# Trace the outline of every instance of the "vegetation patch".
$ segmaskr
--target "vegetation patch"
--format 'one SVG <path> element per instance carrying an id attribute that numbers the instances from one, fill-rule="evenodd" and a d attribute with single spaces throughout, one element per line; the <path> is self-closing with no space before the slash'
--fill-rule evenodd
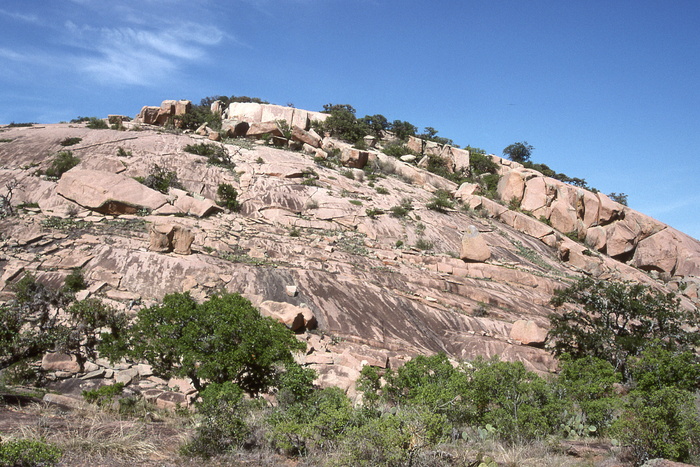
<path id="1" fill-rule="evenodd" d="M 72 151 L 67 150 L 65 151 L 60 151 L 53 159 L 50 166 L 45 172 L 46 176 L 52 179 L 58 179 L 66 172 L 80 163 L 80 159 L 73 155 Z"/>

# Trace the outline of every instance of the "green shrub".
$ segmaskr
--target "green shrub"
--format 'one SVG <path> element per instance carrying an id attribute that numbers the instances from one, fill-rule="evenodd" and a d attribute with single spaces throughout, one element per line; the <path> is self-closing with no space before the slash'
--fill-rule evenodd
<path id="1" fill-rule="evenodd" d="M 291 455 L 304 455 L 311 451 L 327 451 L 346 431 L 353 418 L 354 413 L 351 402 L 341 389 L 336 387 L 332 387 L 315 391 L 309 396 L 292 404 L 287 405 L 272 413 L 268 420 L 271 426 L 270 440 L 274 448 L 281 449 Z"/>
<path id="2" fill-rule="evenodd" d="M 452 200 L 452 196 L 450 192 L 442 189 L 438 189 L 434 194 L 433 198 L 426 204 L 426 208 L 433 210 L 444 213 L 451 209 L 454 209 L 454 204 Z"/>
<path id="3" fill-rule="evenodd" d="M 197 144 L 191 144 L 187 145 L 182 149 L 186 152 L 202 156 L 207 157 L 207 162 L 209 165 L 213 165 L 233 170 L 235 168 L 235 164 L 225 147 L 221 145 L 206 143 L 199 143 Z"/>
<path id="4" fill-rule="evenodd" d="M 136 179 L 144 185 L 150 188 L 165 194 L 167 194 L 170 188 L 180 189 L 184 189 L 184 186 L 179 182 L 176 171 L 170 171 L 156 164 L 152 167 L 151 171 L 147 177 L 143 179 Z"/>
<path id="5" fill-rule="evenodd" d="M 82 395 L 86 402 L 95 404 L 103 408 L 109 407 L 113 403 L 115 398 L 122 394 L 125 386 L 124 383 L 117 383 L 110 385 L 106 385 L 93 390 L 82 391 Z"/>
<path id="6" fill-rule="evenodd" d="M 74 156 L 73 155 L 72 151 L 60 151 L 53 159 L 50 166 L 46 171 L 46 175 L 50 178 L 56 179 L 60 178 L 63 174 L 80 163 L 80 159 Z"/>
<path id="7" fill-rule="evenodd" d="M 54 445 L 39 440 L 23 439 L 11 439 L 7 440 L 0 440 L 0 466 L 5 467 L 13 467 L 50 466 L 57 465 L 62 455 L 61 449 Z"/>
<path id="8" fill-rule="evenodd" d="M 61 147 L 62 146 L 69 146 L 77 144 L 81 142 L 83 138 L 75 137 L 68 137 L 70 138 L 66 138 L 60 142 Z"/>
<path id="9" fill-rule="evenodd" d="M 81 268 L 74 269 L 66 278 L 65 277 L 63 290 L 70 293 L 74 293 L 87 288 L 87 284 L 85 280 Z"/>
<path id="10" fill-rule="evenodd" d="M 349 105 L 340 105 L 328 104 L 324 106 L 324 113 L 329 113 L 330 115 L 322 124 L 320 129 L 322 134 L 327 131 L 332 136 L 352 143 L 356 143 L 370 133 L 370 128 L 368 124 L 360 120 L 355 117 L 355 109 Z"/>
<path id="11" fill-rule="evenodd" d="M 90 117 L 86 126 L 91 129 L 109 129 L 109 126 L 107 122 L 103 119 L 98 118 L 94 117 Z"/>
<path id="12" fill-rule="evenodd" d="M 125 150 L 123 147 L 119 147 L 117 151 L 117 156 L 120 157 L 131 157 L 133 152 Z"/>
<path id="13" fill-rule="evenodd" d="M 610 363 L 604 360 L 590 356 L 577 359 L 573 359 L 565 355 L 562 359 L 562 368 L 559 375 L 558 382 L 564 390 L 567 398 L 575 403 L 583 416 L 582 424 L 595 426 L 595 434 L 602 435 L 612 422 L 616 412 L 621 406 L 622 399 L 614 393 L 614 384 L 621 382 L 621 377 Z"/>
<path id="14" fill-rule="evenodd" d="M 220 204 L 230 210 L 236 212 L 240 209 L 240 205 L 237 199 L 238 193 L 236 189 L 230 184 L 226 183 L 220 183 L 217 190 L 217 195 L 219 199 Z"/>
<path id="15" fill-rule="evenodd" d="M 262 317 L 249 301 L 237 294 L 216 295 L 200 305 L 188 294 L 167 294 L 161 304 L 139 310 L 135 324 L 130 328 L 124 330 L 125 335 L 121 339 L 101 345 L 100 352 L 113 360 L 117 360 L 127 354 L 133 358 L 146 361 L 152 365 L 154 373 L 166 377 L 174 375 L 190 377 L 195 388 L 202 390 L 209 383 L 233 382 L 251 395 L 255 395 L 277 385 L 285 364 L 293 364 L 292 351 L 303 350 L 307 346 L 295 338 L 293 333 L 282 324 L 270 318 Z"/>
<path id="16" fill-rule="evenodd" d="M 407 198 L 403 198 L 400 205 L 391 207 L 390 209 L 392 217 L 402 218 L 407 216 L 413 209 L 412 201 Z"/>
<path id="17" fill-rule="evenodd" d="M 379 194 L 389 194 L 389 190 L 383 187 L 379 186 L 375 188 L 375 191 Z"/>
<path id="18" fill-rule="evenodd" d="M 549 333 L 555 342 L 553 350 L 558 355 L 568 353 L 574 357 L 593 356 L 606 360 L 620 371 L 625 381 L 631 379 L 627 364 L 628 358 L 641 354 L 648 346 L 662 342 L 665 349 L 683 352 L 700 343 L 700 334 L 689 331 L 700 324 L 699 310 L 687 311 L 680 308 L 680 301 L 675 295 L 658 292 L 645 285 L 583 278 L 566 289 L 556 291 L 551 303 L 558 307 L 567 304 L 575 305 L 574 309 L 550 316 L 552 327 Z"/>
<path id="19" fill-rule="evenodd" d="M 697 354 L 689 350 L 681 351 L 667 350 L 662 342 L 658 341 L 648 345 L 637 357 L 632 357 L 629 362 L 629 372 L 636 389 L 643 391 L 652 391 L 670 387 L 693 392 L 700 386 L 700 365 Z"/>
<path id="20" fill-rule="evenodd" d="M 246 424 L 244 418 L 248 410 L 248 406 L 245 402 L 243 389 L 230 382 L 209 384 L 201 393 L 201 402 L 197 403 L 198 415 L 202 420 L 197 426 L 196 432 L 192 440 L 182 446 L 181 451 L 184 455 L 208 458 L 232 450 L 241 446 L 251 431 Z"/>
<path id="21" fill-rule="evenodd" d="M 495 163 L 491 157 L 485 154 L 477 152 L 470 152 L 470 175 L 474 177 L 485 173 L 494 174 L 498 171 L 498 164 Z"/>
<path id="22" fill-rule="evenodd" d="M 477 360 L 472 363 L 474 370 L 467 395 L 473 406 L 470 423 L 479 426 L 492 425 L 501 438 L 510 442 L 531 440 L 553 433 L 560 425 L 565 408 L 563 403 L 557 396 L 553 386 L 534 373 L 526 370 L 522 362 L 503 362 L 494 359 L 490 360 Z"/>
<path id="23" fill-rule="evenodd" d="M 653 458 L 661 458 L 683 462 L 697 461 L 700 450 L 700 420 L 693 393 L 671 387 L 649 391 L 634 391 L 630 393 L 622 415 L 613 425 L 613 433 L 622 443 L 630 449 L 635 465 L 640 465 Z"/>
<path id="24" fill-rule="evenodd" d="M 434 247 L 433 243 L 422 238 L 421 238 L 416 241 L 415 248 L 422 250 L 430 250 Z"/>

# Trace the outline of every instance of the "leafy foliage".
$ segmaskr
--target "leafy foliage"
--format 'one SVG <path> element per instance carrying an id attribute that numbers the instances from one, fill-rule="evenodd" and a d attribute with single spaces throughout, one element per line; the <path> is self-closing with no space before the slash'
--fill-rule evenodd
<path id="1" fill-rule="evenodd" d="M 185 444 L 181 450 L 184 454 L 206 458 L 229 451 L 242 445 L 250 431 L 245 422 L 244 417 L 247 411 L 247 405 L 244 400 L 244 393 L 241 388 L 230 382 L 211 383 L 201 393 L 201 401 L 197 405 L 199 416 L 202 420 L 197 427 L 196 433 L 192 440 Z"/>
<path id="2" fill-rule="evenodd" d="M 440 212 L 445 213 L 449 210 L 454 208 L 454 204 L 452 200 L 452 196 L 449 191 L 442 189 L 438 189 L 434 194 L 433 198 L 426 204 L 426 208 Z"/>
<path id="3" fill-rule="evenodd" d="M 292 351 L 303 350 L 305 345 L 297 340 L 285 326 L 270 318 L 263 318 L 249 301 L 237 294 L 225 294 L 214 296 L 202 304 L 198 304 L 187 294 L 176 293 L 165 296 L 162 303 L 139 311 L 137 321 L 128 331 L 125 343 L 113 342 L 105 350 L 114 359 L 124 354 L 124 348 L 134 358 L 146 361 L 152 365 L 155 373 L 164 376 L 177 375 L 191 377 L 194 387 L 201 390 L 209 383 L 233 382 L 246 392 L 255 395 L 277 384 L 282 371 L 280 365 L 293 363 Z"/>
<path id="4" fill-rule="evenodd" d="M 230 184 L 224 183 L 220 183 L 217 190 L 217 195 L 219 198 L 221 204 L 228 209 L 235 212 L 239 211 L 240 205 L 237 199 L 238 193 L 236 189 Z"/>
<path id="5" fill-rule="evenodd" d="M 60 144 L 62 146 L 69 146 L 77 144 L 81 142 L 83 138 L 75 137 L 68 137 L 61 141 Z"/>
<path id="6" fill-rule="evenodd" d="M 29 439 L 11 439 L 9 440 L 0 440 L 0 466 L 5 467 L 44 466 L 50 466 L 57 465 L 62 455 L 62 451 L 57 447 L 51 444 L 42 441 Z"/>
<path id="7" fill-rule="evenodd" d="M 184 186 L 178 181 L 177 173 L 155 164 L 151 169 L 150 174 L 143 179 L 138 178 L 136 179 L 149 188 L 153 189 L 162 193 L 167 194 L 170 188 L 184 189 Z"/>
<path id="8" fill-rule="evenodd" d="M 63 174 L 80 163 L 80 159 L 74 156 L 73 155 L 72 151 L 60 151 L 53 159 L 50 166 L 46 171 L 46 175 L 51 178 L 56 179 L 60 178 Z"/>
<path id="9" fill-rule="evenodd" d="M 407 216 L 409 212 L 413 210 L 413 205 L 411 200 L 407 198 L 402 198 L 400 205 L 394 206 L 390 208 L 391 216 L 400 218 Z"/>
<path id="10" fill-rule="evenodd" d="M 186 152 L 207 157 L 207 162 L 208 164 L 230 169 L 235 169 L 235 164 L 225 147 L 221 145 L 206 143 L 199 143 L 197 144 L 188 144 L 182 149 Z"/>
<path id="11" fill-rule="evenodd" d="M 700 419 L 692 392 L 671 387 L 649 391 L 633 391 L 630 395 L 620 419 L 613 425 L 613 433 L 630 449 L 636 465 L 640 465 L 652 458 L 662 458 L 684 462 L 688 462 L 700 454 Z"/>
<path id="12" fill-rule="evenodd" d="M 574 357 L 593 356 L 608 361 L 621 372 L 625 380 L 630 379 L 627 364 L 629 357 L 638 355 L 651 343 L 656 341 L 669 350 L 689 350 L 700 342 L 700 335 L 685 328 L 700 325 L 700 317 L 697 310 L 687 311 L 680 309 L 680 300 L 673 295 L 654 291 L 644 285 L 593 280 L 589 278 L 584 278 L 567 288 L 556 292 L 552 302 L 557 308 L 569 303 L 575 306 L 574 310 L 568 309 L 561 315 L 552 315 L 550 335 L 554 340 L 554 350 L 557 355 L 568 353 Z"/>
<path id="13" fill-rule="evenodd" d="M 558 383 L 564 390 L 567 397 L 575 404 L 583 416 L 585 423 L 594 427 L 599 434 L 610 425 L 614 418 L 616 411 L 621 406 L 621 401 L 614 391 L 614 384 L 621 382 L 621 377 L 610 363 L 604 360 L 590 356 L 574 359 L 566 354 L 563 359 L 561 370 L 559 374 Z"/>
<path id="14" fill-rule="evenodd" d="M 92 129 L 109 129 L 109 126 L 107 122 L 103 119 L 102 119 L 95 117 L 90 117 L 87 121 L 87 128 Z"/>
<path id="15" fill-rule="evenodd" d="M 524 163 L 530 160 L 531 154 L 534 149 L 534 147 L 530 145 L 526 141 L 514 143 L 506 147 L 503 151 L 503 155 L 507 157 L 511 160 L 520 163 Z"/>

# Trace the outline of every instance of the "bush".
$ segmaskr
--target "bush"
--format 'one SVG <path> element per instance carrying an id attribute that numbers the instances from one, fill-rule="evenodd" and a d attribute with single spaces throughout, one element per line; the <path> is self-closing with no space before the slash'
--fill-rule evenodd
<path id="1" fill-rule="evenodd" d="M 80 163 L 80 159 L 74 156 L 73 155 L 72 151 L 60 151 L 54 158 L 50 166 L 46 171 L 46 175 L 50 178 L 56 179 L 60 178 L 63 174 Z"/>
<path id="2" fill-rule="evenodd" d="M 487 173 L 491 174 L 495 174 L 498 170 L 498 164 L 495 163 L 491 157 L 481 153 L 475 152 L 470 153 L 470 174 L 472 177 Z"/>
<path id="3" fill-rule="evenodd" d="M 322 123 L 322 132 L 329 132 L 332 136 L 349 142 L 354 144 L 361 140 L 371 132 L 370 126 L 366 122 L 359 120 L 355 117 L 355 109 L 349 105 L 328 104 L 324 106 L 324 113 L 328 113 L 331 115 Z"/>
<path id="4" fill-rule="evenodd" d="M 336 387 L 332 387 L 316 391 L 307 398 L 285 406 L 271 414 L 268 420 L 272 427 L 270 438 L 272 445 L 292 455 L 305 455 L 311 450 L 328 450 L 346 431 L 354 415 L 351 402 L 341 389 Z"/>
<path id="5" fill-rule="evenodd" d="M 426 204 L 426 208 L 440 212 L 445 213 L 450 209 L 454 209 L 454 204 L 452 201 L 452 196 L 450 192 L 442 189 L 438 189 L 434 194 L 433 198 Z"/>
<path id="6" fill-rule="evenodd" d="M 224 183 L 220 183 L 217 190 L 217 195 L 219 199 L 220 204 L 230 210 L 236 212 L 240 209 L 240 205 L 237 199 L 238 193 L 236 189 L 230 184 Z"/>
<path id="7" fill-rule="evenodd" d="M 203 420 L 197 425 L 196 432 L 192 440 L 182 446 L 181 452 L 186 455 L 207 458 L 240 447 L 250 432 L 244 418 L 248 409 L 243 397 L 244 393 L 241 388 L 230 382 L 209 384 L 201 393 L 201 401 L 197 405 L 199 417 Z"/>
<path id="8" fill-rule="evenodd" d="M 75 137 L 68 137 L 70 138 L 66 138 L 60 142 L 60 145 L 66 147 L 64 146 L 69 146 L 77 144 L 81 142 L 83 138 Z"/>
<path id="9" fill-rule="evenodd" d="M 232 160 L 227 150 L 224 146 L 214 144 L 202 143 L 197 144 L 191 144 L 187 145 L 182 149 L 186 152 L 202 156 L 207 157 L 207 162 L 209 165 L 213 165 L 233 170 L 235 168 L 235 164 Z"/>
<path id="10" fill-rule="evenodd" d="M 399 218 L 407 216 L 409 212 L 413 210 L 413 206 L 411 200 L 407 198 L 403 198 L 400 205 L 396 206 L 390 208 L 392 218 L 393 217 L 397 217 Z"/>
<path id="11" fill-rule="evenodd" d="M 578 359 L 573 359 L 568 356 L 564 356 L 558 382 L 564 390 L 567 398 L 576 404 L 584 418 L 583 423 L 594 426 L 596 433 L 600 435 L 612 422 L 617 409 L 621 406 L 621 398 L 614 393 L 614 384 L 621 381 L 620 375 L 615 372 L 615 368 L 607 361 L 594 357 L 588 356 Z"/>
<path id="12" fill-rule="evenodd" d="M 57 465 L 62 455 L 61 449 L 54 445 L 37 440 L 25 439 L 19 439 L 11 440 L 0 440 L 0 466 L 5 467 L 14 467 L 47 466 Z"/>
<path id="13" fill-rule="evenodd" d="M 520 163 L 524 163 L 530 160 L 531 154 L 534 148 L 526 142 L 518 142 L 510 145 L 503 149 L 503 155 L 507 157 L 511 160 Z"/>
<path id="14" fill-rule="evenodd" d="M 558 307 L 567 304 L 575 305 L 576 309 L 549 317 L 552 327 L 549 334 L 554 341 L 553 351 L 558 355 L 569 353 L 575 358 L 593 356 L 610 362 L 622 375 L 624 380 L 630 379 L 627 363 L 630 356 L 637 356 L 653 343 L 663 342 L 664 349 L 681 351 L 690 350 L 700 342 L 700 333 L 687 331 L 700 325 L 700 315 L 697 310 L 687 311 L 680 309 L 680 300 L 672 294 L 666 294 L 653 290 L 645 285 L 594 280 L 590 278 L 583 278 L 566 289 L 556 291 L 551 303 Z"/>
<path id="15" fill-rule="evenodd" d="M 492 425 L 501 438 L 510 442 L 530 440 L 550 434 L 560 425 L 564 411 L 564 403 L 557 398 L 553 386 L 532 372 L 526 370 L 521 362 L 503 362 L 493 359 L 488 361 L 478 360 L 472 362 L 474 368 L 467 398 L 472 401 L 473 410 L 470 423 L 480 426 Z"/>
<path id="16" fill-rule="evenodd" d="M 179 181 L 176 172 L 167 170 L 167 169 L 156 164 L 152 168 L 150 174 L 144 179 L 136 179 L 144 185 L 150 188 L 165 194 L 167 194 L 170 188 L 184 189 L 184 187 Z"/>
<path id="17" fill-rule="evenodd" d="M 151 364 L 155 373 L 165 377 L 174 375 L 190 377 L 196 389 L 202 390 L 210 383 L 232 382 L 251 395 L 256 395 L 278 384 L 284 364 L 293 365 L 292 351 L 302 350 L 307 346 L 295 338 L 292 332 L 282 324 L 270 318 L 263 318 L 249 301 L 237 294 L 224 294 L 214 296 L 200 305 L 188 293 L 166 294 L 163 303 L 139 310 L 136 323 L 127 330 L 124 337 L 101 347 L 101 352 L 115 360 L 127 354 L 136 359 L 143 360 Z"/>
<path id="18" fill-rule="evenodd" d="M 113 403 L 116 397 L 122 394 L 124 386 L 124 383 L 117 383 L 110 385 L 106 385 L 93 390 L 82 391 L 82 395 L 86 402 L 95 404 L 102 408 L 106 408 Z"/>
<path id="19" fill-rule="evenodd" d="M 109 129 L 109 126 L 107 122 L 103 119 L 98 118 L 94 117 L 89 117 L 91 118 L 88 118 L 87 128 L 94 129 Z"/>
<path id="20" fill-rule="evenodd" d="M 695 461 L 700 453 L 700 420 L 693 393 L 670 387 L 649 392 L 633 391 L 619 420 L 613 426 L 613 434 L 630 449 L 635 465 L 640 465 L 653 458 L 661 458 L 683 462 Z"/>
<path id="21" fill-rule="evenodd" d="M 389 156 L 396 157 L 400 157 L 404 155 L 418 155 L 403 143 L 399 141 L 400 142 L 392 142 L 385 145 L 382 150 L 383 153 Z"/>
<path id="22" fill-rule="evenodd" d="M 79 269 L 75 269 L 65 278 L 63 290 L 68 293 L 74 293 L 87 288 L 87 284 L 85 280 L 81 269 L 77 268 Z"/>

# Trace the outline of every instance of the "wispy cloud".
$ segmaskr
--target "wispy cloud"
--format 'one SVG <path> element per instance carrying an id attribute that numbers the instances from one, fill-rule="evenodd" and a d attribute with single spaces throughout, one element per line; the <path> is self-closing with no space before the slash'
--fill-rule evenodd
<path id="1" fill-rule="evenodd" d="M 65 24 L 65 29 L 72 37 L 72 42 L 86 52 L 76 60 L 80 67 L 100 81 L 128 84 L 148 84 L 164 72 L 171 73 L 181 69 L 185 64 L 205 59 L 208 53 L 208 47 L 217 45 L 224 37 L 224 33 L 216 27 L 195 23 L 181 23 L 176 26 L 166 25 L 148 28 L 127 26 L 112 28 L 97 28 L 86 25 L 78 25 L 68 20 Z"/>
<path id="2" fill-rule="evenodd" d="M 38 24 L 42 21 L 35 15 L 28 15 L 20 13 L 8 11 L 4 9 L 0 9 L 0 15 L 8 17 L 14 20 L 21 21 L 29 23 Z"/>

